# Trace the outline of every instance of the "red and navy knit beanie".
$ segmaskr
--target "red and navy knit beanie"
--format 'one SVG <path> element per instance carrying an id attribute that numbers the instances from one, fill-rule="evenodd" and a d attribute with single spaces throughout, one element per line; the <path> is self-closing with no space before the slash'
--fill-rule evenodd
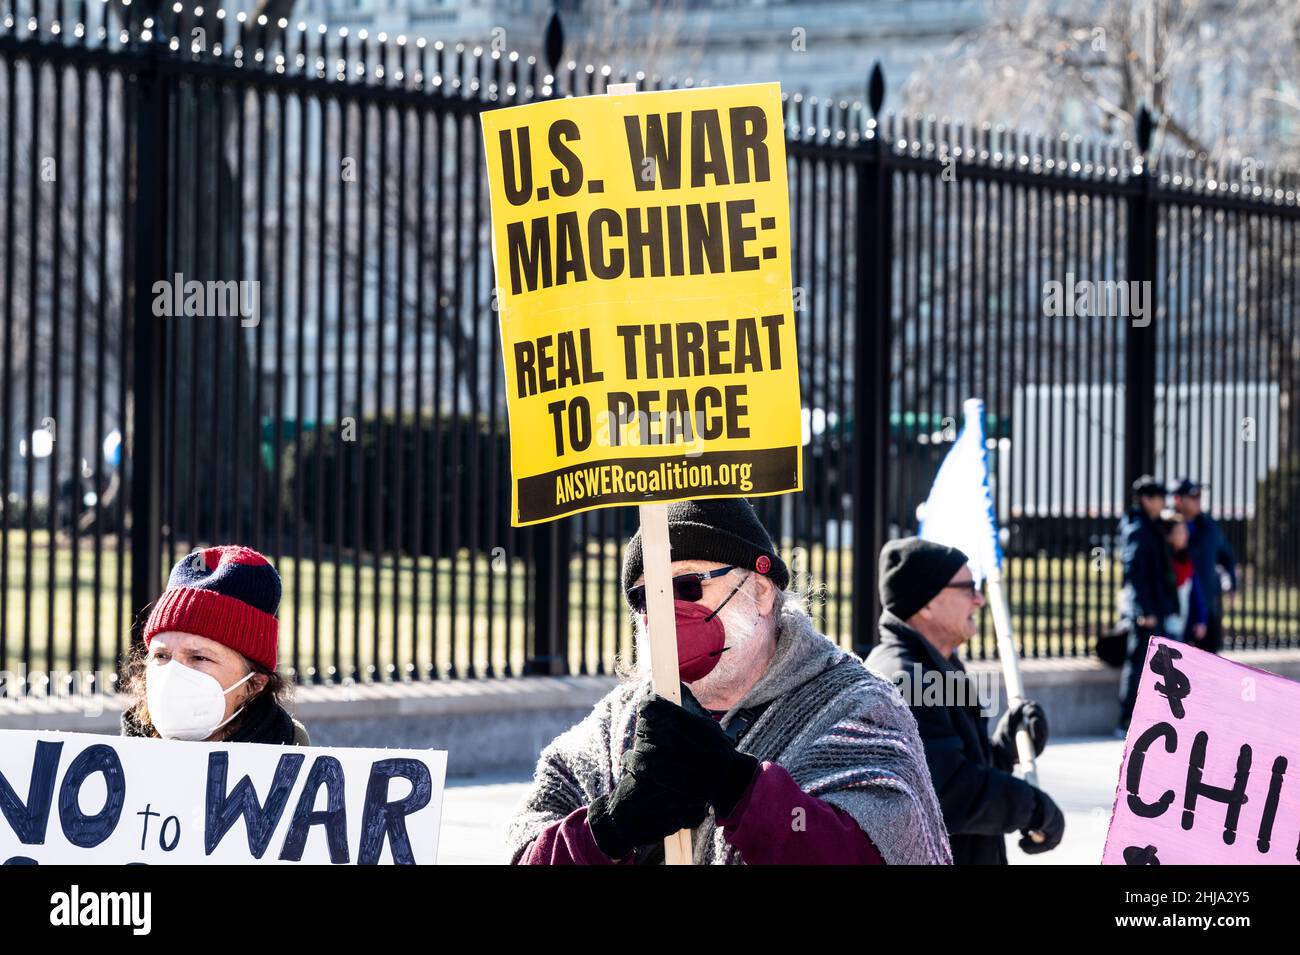
<path id="1" fill-rule="evenodd" d="M 189 633 L 212 639 L 273 670 L 276 666 L 278 625 L 275 615 L 281 596 L 281 583 L 277 571 L 261 553 L 243 546 L 223 545 L 199 549 L 178 561 L 172 569 L 166 590 L 154 604 L 142 637 L 147 645 L 155 634 L 165 632 Z"/>

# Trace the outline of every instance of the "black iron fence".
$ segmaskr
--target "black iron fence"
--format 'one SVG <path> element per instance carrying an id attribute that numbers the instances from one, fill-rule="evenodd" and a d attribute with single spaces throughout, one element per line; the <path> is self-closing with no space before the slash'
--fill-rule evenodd
<path id="1" fill-rule="evenodd" d="M 613 81 L 663 89 L 661 79 L 564 62 L 558 26 L 545 37 L 545 62 L 512 53 L 234 18 L 221 11 L 94 3 L 9 10 L 0 29 L 3 351 L 0 367 L 0 670 L 52 674 L 111 671 L 172 562 L 194 545 L 237 540 L 269 553 L 285 580 L 280 656 L 299 681 L 392 680 L 610 670 L 631 639 L 616 580 L 633 509 L 600 510 L 529 530 L 509 527 L 507 442 L 478 114 L 497 105 L 601 92 Z M 1119 577 L 1114 529 L 1137 473 L 1199 478 L 1239 557 L 1240 591 L 1225 624 L 1236 646 L 1293 644 L 1300 633 L 1300 420 L 1296 177 L 1260 167 L 1153 153 L 1142 128 L 1137 145 L 1089 143 L 880 114 L 884 78 L 874 75 L 866 104 L 785 97 L 805 433 L 805 492 L 756 502 L 827 634 L 862 650 L 872 639 L 875 554 L 884 538 L 908 532 L 968 396 L 984 398 L 1014 623 L 1027 655 L 1080 655 L 1114 620 Z M 971 653 L 992 654 L 988 628 Z"/>

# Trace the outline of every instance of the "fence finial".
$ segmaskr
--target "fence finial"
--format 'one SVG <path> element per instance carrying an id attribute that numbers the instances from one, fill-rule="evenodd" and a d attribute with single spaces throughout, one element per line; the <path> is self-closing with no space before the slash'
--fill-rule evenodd
<path id="1" fill-rule="evenodd" d="M 873 118 L 878 118 L 883 103 L 885 92 L 885 84 L 882 65 L 878 59 L 873 67 L 868 84 L 868 102 Z"/>
<path id="2" fill-rule="evenodd" d="M 545 31 L 545 55 L 547 60 L 549 72 L 554 76 L 562 57 L 564 42 L 564 32 L 558 8 L 553 6 Z"/>
<path id="3" fill-rule="evenodd" d="M 1136 122 L 1135 140 L 1139 155 L 1145 155 L 1150 149 L 1152 135 L 1155 123 L 1152 114 L 1144 103 L 1139 109 Z"/>

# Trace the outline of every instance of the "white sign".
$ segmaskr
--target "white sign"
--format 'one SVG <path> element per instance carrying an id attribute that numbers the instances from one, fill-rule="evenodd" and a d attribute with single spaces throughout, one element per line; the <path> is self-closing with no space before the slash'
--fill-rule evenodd
<path id="1" fill-rule="evenodd" d="M 192 864 L 196 863 L 435 864 L 447 761 L 444 751 L 281 746 L 264 744 L 187 742 L 71 733 L 0 730 L 0 864 Z"/>

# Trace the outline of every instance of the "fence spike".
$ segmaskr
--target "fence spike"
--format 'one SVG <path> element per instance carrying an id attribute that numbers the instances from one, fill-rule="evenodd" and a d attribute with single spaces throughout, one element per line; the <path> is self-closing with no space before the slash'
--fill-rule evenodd
<path id="1" fill-rule="evenodd" d="M 544 52 L 549 72 L 554 75 L 562 58 L 564 43 L 564 31 L 558 8 L 553 7 L 545 29 L 544 42 Z"/>
<path id="2" fill-rule="evenodd" d="M 885 97 L 885 81 L 881 62 L 877 60 L 873 66 L 868 82 L 867 91 L 867 100 L 871 110 L 872 118 L 878 118 Z"/>
<path id="3" fill-rule="evenodd" d="M 1136 145 L 1138 153 L 1143 157 L 1149 152 L 1154 125 L 1154 121 L 1151 113 L 1145 104 L 1140 106 L 1135 127 Z"/>

